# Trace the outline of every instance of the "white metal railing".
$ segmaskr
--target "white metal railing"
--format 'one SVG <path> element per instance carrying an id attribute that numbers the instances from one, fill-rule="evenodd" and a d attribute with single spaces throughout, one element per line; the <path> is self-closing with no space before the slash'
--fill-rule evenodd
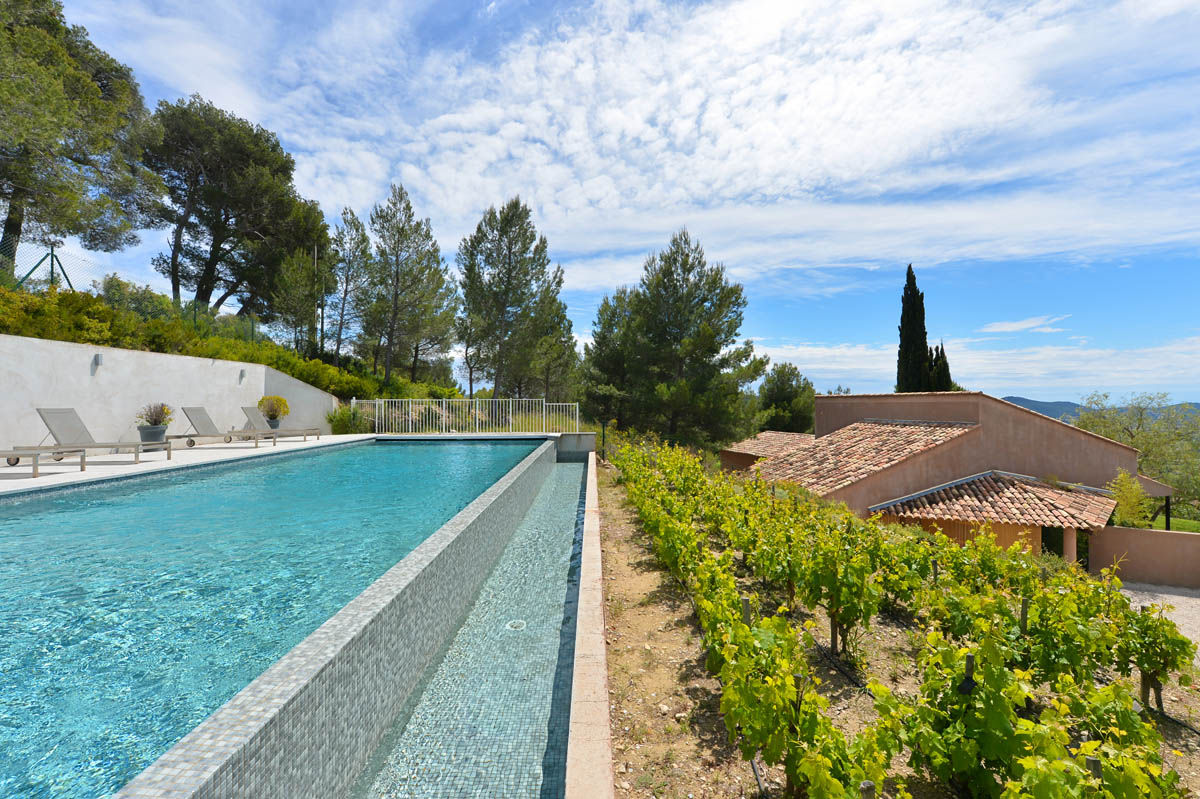
<path id="1" fill-rule="evenodd" d="M 530 433 L 579 432 L 579 403 L 548 403 L 540 399 L 353 399 L 350 404 L 370 421 L 372 432 L 390 434 Z"/>

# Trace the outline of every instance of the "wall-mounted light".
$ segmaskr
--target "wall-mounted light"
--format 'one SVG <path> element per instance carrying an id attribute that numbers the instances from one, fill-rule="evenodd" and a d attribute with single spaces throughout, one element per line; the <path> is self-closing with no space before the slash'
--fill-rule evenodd
<path id="1" fill-rule="evenodd" d="M 95 353 L 92 360 L 90 370 L 91 376 L 95 375 L 99 367 L 103 362 L 103 357 L 101 353 Z"/>
<path id="2" fill-rule="evenodd" d="M 238 377 L 238 384 L 241 385 L 246 377 L 246 369 L 240 369 Z"/>

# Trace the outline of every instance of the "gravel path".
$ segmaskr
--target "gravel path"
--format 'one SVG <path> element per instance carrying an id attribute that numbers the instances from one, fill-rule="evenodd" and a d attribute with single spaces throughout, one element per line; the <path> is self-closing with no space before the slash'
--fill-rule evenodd
<path id="1" fill-rule="evenodd" d="M 1122 590 L 1128 595 L 1134 606 L 1149 604 L 1161 604 L 1166 603 L 1174 606 L 1174 610 L 1168 614 L 1175 622 L 1181 632 L 1196 642 L 1200 642 L 1200 590 L 1138 583 L 1125 583 Z M 1200 666 L 1200 652 L 1195 660 Z"/>

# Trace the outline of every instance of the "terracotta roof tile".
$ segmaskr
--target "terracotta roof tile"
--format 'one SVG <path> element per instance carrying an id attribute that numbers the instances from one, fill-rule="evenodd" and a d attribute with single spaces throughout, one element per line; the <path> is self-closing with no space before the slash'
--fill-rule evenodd
<path id="1" fill-rule="evenodd" d="M 808 448 L 813 442 L 815 437 L 811 434 L 780 431 L 763 431 L 751 437 L 725 447 L 726 451 L 768 458 L 790 454 Z"/>
<path id="2" fill-rule="evenodd" d="M 1096 530 L 1105 526 L 1117 502 L 1106 492 L 1076 486 L 1051 485 L 1031 477 L 993 471 L 882 506 L 873 506 L 870 510 L 905 519 L 951 520 L 1007 523 Z"/>
<path id="3" fill-rule="evenodd" d="M 769 460 L 757 466 L 763 479 L 795 481 L 818 494 L 827 494 L 926 450 L 936 447 L 973 429 L 976 425 L 968 423 L 882 420 L 868 420 L 853 423 L 816 439 L 804 450 Z"/>

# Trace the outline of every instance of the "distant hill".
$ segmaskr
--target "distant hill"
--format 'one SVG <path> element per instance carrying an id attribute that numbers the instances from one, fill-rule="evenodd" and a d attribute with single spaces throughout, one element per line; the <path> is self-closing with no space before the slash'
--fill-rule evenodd
<path id="1" fill-rule="evenodd" d="M 1054 418 L 1070 422 L 1074 420 L 1083 406 L 1078 403 L 1066 401 L 1042 401 L 1016 396 L 1005 396 L 1003 400 Z M 1171 406 L 1173 408 L 1180 408 L 1194 412 L 1200 412 L 1200 403 L 1181 402 Z"/>
<path id="2" fill-rule="evenodd" d="M 1056 419 L 1061 419 L 1065 417 L 1069 420 L 1077 417 L 1082 405 L 1078 403 L 1066 401 L 1042 401 L 1016 396 L 1007 396 L 1002 398 L 1006 401 Z"/>

